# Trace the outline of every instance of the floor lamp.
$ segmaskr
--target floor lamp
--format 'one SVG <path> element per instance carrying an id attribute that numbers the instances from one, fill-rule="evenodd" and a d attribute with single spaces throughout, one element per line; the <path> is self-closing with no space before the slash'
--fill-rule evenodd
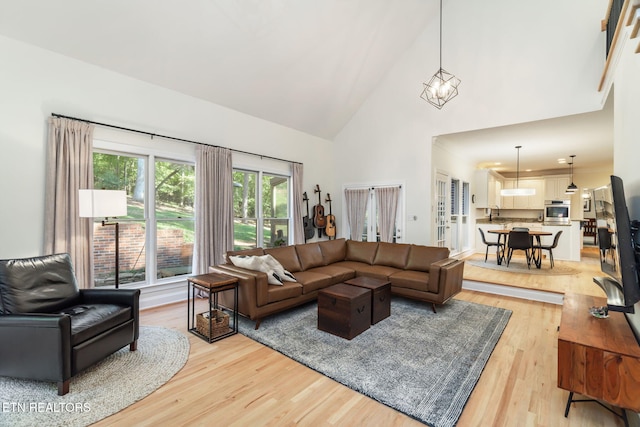
<path id="1" fill-rule="evenodd" d="M 99 190 L 81 189 L 79 192 L 79 217 L 104 218 L 102 221 L 102 226 L 115 225 L 115 288 L 119 289 L 119 223 L 116 221 L 109 222 L 109 217 L 127 216 L 127 209 L 126 192 L 117 190 Z"/>

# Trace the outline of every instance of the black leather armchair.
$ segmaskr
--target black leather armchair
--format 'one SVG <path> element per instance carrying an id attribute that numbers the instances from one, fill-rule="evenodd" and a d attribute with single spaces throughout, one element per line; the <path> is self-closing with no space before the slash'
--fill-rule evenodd
<path id="1" fill-rule="evenodd" d="M 57 254 L 39 257 L 9 260 L 0 260 L 0 376 L 57 382 L 59 396 L 68 393 L 70 378 L 128 344 L 131 351 L 135 351 L 139 332 L 139 290 L 117 289 L 79 289 L 70 258 L 68 254 Z"/>

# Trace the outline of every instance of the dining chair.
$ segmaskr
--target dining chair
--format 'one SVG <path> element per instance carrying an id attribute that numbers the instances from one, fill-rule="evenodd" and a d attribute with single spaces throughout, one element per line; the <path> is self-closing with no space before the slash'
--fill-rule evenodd
<path id="1" fill-rule="evenodd" d="M 512 257 L 514 250 L 521 250 L 525 252 L 526 257 L 527 265 L 530 270 L 531 263 L 533 246 L 532 239 L 528 231 L 522 231 L 512 230 L 509 234 L 508 242 L 507 265 L 508 268 Z"/>
<path id="2" fill-rule="evenodd" d="M 598 244 L 601 254 L 601 259 L 605 260 L 610 253 L 613 263 L 615 264 L 615 245 L 612 240 L 612 235 L 608 228 L 601 228 L 603 227 L 597 229 L 598 239 Z"/>
<path id="3" fill-rule="evenodd" d="M 500 237 L 498 237 L 498 241 L 495 242 L 486 240 L 483 230 L 479 227 L 479 231 L 481 235 L 482 242 L 486 245 L 485 258 L 485 263 L 487 260 L 489 247 L 496 247 L 497 255 L 497 260 L 500 265 L 500 263 L 504 253 L 504 243 L 499 241 Z"/>
<path id="4" fill-rule="evenodd" d="M 554 237 L 553 242 L 551 245 L 544 245 L 540 244 L 538 245 L 534 245 L 534 250 L 541 250 L 539 251 L 545 250 L 549 252 L 550 265 L 552 269 L 554 266 L 553 250 L 557 247 L 559 239 L 563 231 L 561 230 L 559 231 L 558 231 Z M 541 259 L 540 262 L 541 264 Z"/>

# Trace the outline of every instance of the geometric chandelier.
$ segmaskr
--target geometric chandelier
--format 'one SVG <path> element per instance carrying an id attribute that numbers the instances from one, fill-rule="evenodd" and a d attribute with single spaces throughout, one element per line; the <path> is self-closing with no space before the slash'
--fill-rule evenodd
<path id="1" fill-rule="evenodd" d="M 423 83 L 423 90 L 420 97 L 439 109 L 440 109 L 451 99 L 458 95 L 458 86 L 462 81 L 442 68 L 442 0 L 440 0 L 440 68 L 431 78 L 428 83 Z"/>

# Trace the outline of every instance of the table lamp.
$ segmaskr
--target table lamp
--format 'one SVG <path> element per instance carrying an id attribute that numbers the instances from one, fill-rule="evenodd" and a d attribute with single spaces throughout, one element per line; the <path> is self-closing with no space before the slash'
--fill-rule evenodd
<path id="1" fill-rule="evenodd" d="M 102 226 L 115 225 L 115 288 L 119 289 L 119 223 L 116 221 L 109 222 L 109 217 L 125 216 L 127 212 L 126 192 L 117 190 L 101 190 L 79 189 L 79 217 L 104 218 L 102 221 Z"/>

